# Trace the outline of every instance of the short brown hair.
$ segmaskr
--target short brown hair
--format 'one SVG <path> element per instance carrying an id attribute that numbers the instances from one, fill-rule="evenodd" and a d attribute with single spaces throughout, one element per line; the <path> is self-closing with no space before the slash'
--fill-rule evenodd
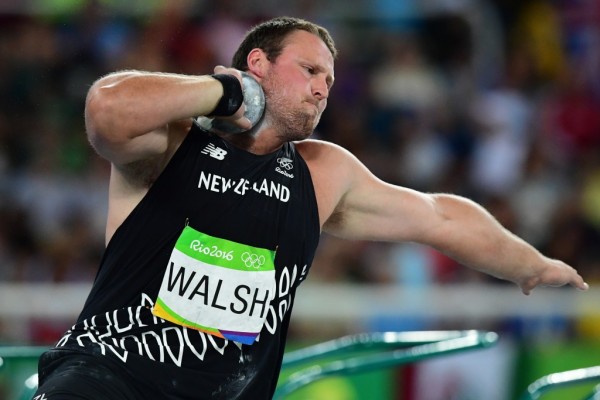
<path id="1" fill-rule="evenodd" d="M 232 67 L 241 70 L 248 70 L 247 57 L 251 50 L 258 48 L 264 51 L 270 61 L 275 60 L 281 53 L 284 47 L 287 36 L 293 32 L 299 30 L 303 30 L 313 34 L 321 38 L 328 48 L 334 59 L 337 57 L 337 50 L 333 40 L 327 29 L 316 24 L 299 18 L 289 17 L 277 17 L 261 23 L 249 30 L 237 50 L 232 59 Z"/>

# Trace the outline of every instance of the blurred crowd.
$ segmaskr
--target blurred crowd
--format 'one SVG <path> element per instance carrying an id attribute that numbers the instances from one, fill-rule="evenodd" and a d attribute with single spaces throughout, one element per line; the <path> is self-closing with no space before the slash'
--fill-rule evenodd
<path id="1" fill-rule="evenodd" d="M 103 251 L 109 165 L 95 154 L 86 139 L 83 110 L 87 90 L 95 79 L 113 70 L 132 69 L 199 74 L 211 73 L 215 64 L 227 64 L 246 30 L 261 19 L 290 12 L 324 25 L 332 32 L 341 54 L 336 63 L 336 80 L 326 112 L 314 136 L 345 146 L 385 181 L 429 192 L 449 192 L 467 196 L 488 208 L 505 226 L 546 253 L 572 264 L 591 282 L 600 279 L 600 113 L 600 3 L 593 0 L 538 0 L 477 2 L 469 7 L 443 7 L 422 12 L 416 9 L 398 18 L 386 18 L 386 7 L 394 7 L 394 2 L 376 1 L 379 12 L 337 17 L 319 12 L 317 1 L 297 0 L 289 5 L 253 13 L 242 0 L 199 2 L 179 1 L 154 1 L 155 11 L 140 13 L 113 13 L 102 1 L 70 2 L 79 5 L 65 13 L 8 13 L 0 15 L 0 282 L 91 282 Z M 434 251 L 415 244 L 390 244 L 344 241 L 324 234 L 311 274 L 311 280 L 366 283 L 394 283 L 408 285 L 473 281 L 499 282 L 469 270 Z"/>

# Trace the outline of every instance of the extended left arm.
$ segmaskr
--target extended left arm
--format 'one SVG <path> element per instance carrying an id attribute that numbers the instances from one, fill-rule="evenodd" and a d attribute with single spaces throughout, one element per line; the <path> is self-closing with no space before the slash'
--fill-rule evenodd
<path id="1" fill-rule="evenodd" d="M 532 246 L 500 225 L 495 218 L 479 205 L 462 197 L 444 194 L 428 195 L 435 215 L 431 216 L 438 224 L 414 239 L 432 246 L 467 266 L 499 278 L 511 281 L 517 284 L 526 295 L 536 286 L 560 286 L 568 284 L 586 291 L 587 286 L 582 277 L 571 267 L 559 260 L 551 259 L 543 255 Z"/>
<path id="2" fill-rule="evenodd" d="M 536 286 L 560 286 L 569 284 L 584 291 L 588 286 L 576 270 L 561 261 L 546 257 L 529 244 L 506 229 L 485 209 L 471 200 L 459 196 L 447 194 L 427 194 L 383 182 L 374 176 L 352 155 L 341 153 L 339 163 L 344 166 L 346 186 L 338 204 L 324 226 L 324 230 L 338 236 L 354 239 L 397 241 L 413 241 L 431 246 L 469 267 L 496 277 L 515 282 L 526 295 Z"/>

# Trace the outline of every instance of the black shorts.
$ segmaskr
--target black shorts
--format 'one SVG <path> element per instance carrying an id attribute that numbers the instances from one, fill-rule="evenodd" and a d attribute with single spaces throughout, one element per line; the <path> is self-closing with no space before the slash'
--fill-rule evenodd
<path id="1" fill-rule="evenodd" d="M 51 400 L 137 400 L 143 398 L 127 381 L 126 375 L 106 363 L 98 357 L 81 353 L 52 350 L 43 354 L 40 360 L 39 375 L 40 385 L 32 399 L 39 400 L 44 399 Z"/>

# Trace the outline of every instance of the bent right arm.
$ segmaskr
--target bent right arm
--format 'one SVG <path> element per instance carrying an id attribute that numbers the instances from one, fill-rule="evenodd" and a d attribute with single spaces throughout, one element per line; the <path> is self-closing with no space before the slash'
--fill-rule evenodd
<path id="1" fill-rule="evenodd" d="M 123 71 L 110 74 L 96 81 L 89 90 L 86 101 L 85 118 L 87 134 L 91 143 L 99 154 L 116 165 L 125 165 L 137 161 L 148 159 L 166 153 L 170 147 L 170 125 L 178 121 L 189 120 L 194 117 L 210 114 L 215 108 L 223 94 L 223 88 L 220 82 L 208 75 L 196 76 L 135 71 Z M 233 118 L 240 118 L 237 112 Z"/>
<path id="2" fill-rule="evenodd" d="M 193 76 L 135 71 L 124 71 L 110 74 L 100 79 L 93 84 L 88 93 L 85 112 L 86 131 L 90 142 L 98 153 L 112 163 L 109 191 L 109 206 L 106 229 L 106 240 L 107 244 L 115 231 L 145 194 L 154 180 L 158 176 L 189 130 L 194 117 L 211 114 L 223 96 L 223 85 L 211 76 Z M 243 108 L 229 117 L 234 123 L 243 124 Z M 241 77 L 239 71 L 216 66 L 215 73 L 229 73 Z"/>

